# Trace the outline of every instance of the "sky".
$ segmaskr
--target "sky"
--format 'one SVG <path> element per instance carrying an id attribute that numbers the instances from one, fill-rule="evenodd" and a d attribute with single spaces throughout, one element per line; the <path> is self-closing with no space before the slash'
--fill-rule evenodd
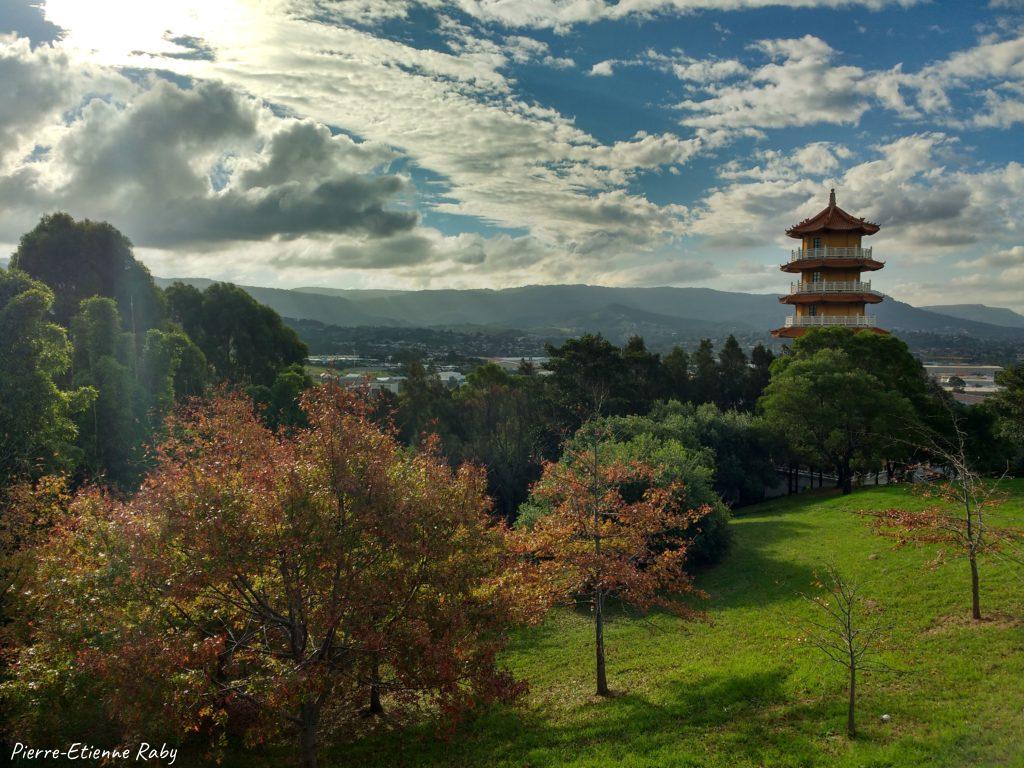
<path id="1" fill-rule="evenodd" d="M 154 274 L 167 277 L 200 276 L 275 287 L 396 288 L 497 288 L 542 283 L 699 287 L 783 294 L 789 278 L 777 269 L 795 243 L 784 229 L 824 208 L 834 186 L 840 206 L 883 227 L 867 242 L 887 268 L 870 276 L 876 289 L 915 304 L 981 303 L 1024 310 L 1024 0 L 164 0 L 4 0 L 0 5 L 0 253 L 10 252 L 45 212 L 110 221 L 129 237 Z"/>

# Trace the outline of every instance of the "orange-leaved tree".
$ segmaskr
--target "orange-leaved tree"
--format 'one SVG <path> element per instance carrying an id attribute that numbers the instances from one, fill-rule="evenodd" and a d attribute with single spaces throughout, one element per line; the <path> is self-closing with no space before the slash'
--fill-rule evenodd
<path id="1" fill-rule="evenodd" d="M 596 693 L 602 697 L 610 694 L 606 672 L 604 630 L 605 600 L 612 597 L 643 611 L 658 606 L 689 618 L 699 615 L 685 599 L 701 595 L 685 569 L 687 546 L 685 532 L 711 511 L 707 508 L 687 509 L 681 483 L 658 484 L 656 469 L 642 462 L 616 460 L 607 455 L 603 442 L 606 437 L 598 420 L 582 426 L 559 461 L 546 464 L 542 476 L 533 489 L 532 501 L 544 509 L 527 527 L 516 531 L 516 547 L 536 564 L 535 577 L 552 601 L 587 601 L 593 610 L 595 638 Z"/>
<path id="2" fill-rule="evenodd" d="M 932 478 L 914 487 L 917 493 L 927 501 L 923 509 L 895 508 L 864 513 L 871 517 L 877 532 L 895 539 L 898 544 L 933 544 L 941 546 L 938 562 L 948 553 L 966 558 L 969 563 L 972 619 L 981 621 L 979 559 L 986 554 L 996 554 L 1018 565 L 1024 565 L 1024 529 L 994 525 L 989 514 L 1006 501 L 1007 495 L 1000 491 L 997 480 L 983 477 L 973 468 L 966 433 L 956 412 L 950 411 L 951 439 L 930 432 L 920 444 L 911 446 L 927 454 L 931 463 L 920 468 Z"/>
<path id="3" fill-rule="evenodd" d="M 453 472 L 430 444 L 414 452 L 369 420 L 365 402 L 333 385 L 309 390 L 302 403 L 308 427 L 276 435 L 259 422 L 248 399 L 228 394 L 195 407 L 169 424 L 170 437 L 159 449 L 156 465 L 134 497 L 124 502 L 94 488 L 78 494 L 69 519 L 40 550 L 28 606 L 35 616 L 33 641 L 13 667 L 27 699 L 42 697 L 45 683 L 70 675 L 88 675 L 98 682 L 103 701 L 128 736 L 151 736 L 161 721 L 178 733 L 243 733 L 251 744 L 298 734 L 305 766 L 316 766 L 319 735 L 325 731 L 351 733 L 366 711 L 435 705 L 450 722 L 472 707 L 517 695 L 522 687 L 495 663 L 509 625 L 522 616 L 504 530 L 491 524 L 483 471 L 467 465 Z"/>

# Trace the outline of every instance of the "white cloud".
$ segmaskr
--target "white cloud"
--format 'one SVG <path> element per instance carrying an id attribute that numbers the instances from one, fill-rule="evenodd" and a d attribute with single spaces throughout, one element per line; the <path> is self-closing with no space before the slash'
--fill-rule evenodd
<path id="1" fill-rule="evenodd" d="M 855 6 L 878 9 L 888 5 L 910 6 L 919 0 L 620 0 L 616 1 L 608 0 L 452 0 L 462 11 L 479 19 L 515 27 L 553 28 L 562 32 L 577 24 L 586 24 L 608 19 L 647 18 L 658 15 L 683 14 L 705 11 L 734 11 L 771 6 L 811 7 L 833 8 Z"/>
<path id="2" fill-rule="evenodd" d="M 1018 212 L 1024 203 L 1024 165 L 1015 162 L 989 167 L 962 161 L 957 154 L 957 139 L 939 132 L 906 136 L 875 148 L 876 157 L 839 170 L 834 168 L 794 173 L 804 149 L 819 150 L 814 144 L 794 152 L 789 160 L 776 153 L 763 153 L 762 164 L 744 168 L 735 163 L 727 164 L 723 177 L 728 183 L 711 191 L 700 206 L 694 206 L 689 231 L 705 236 L 707 244 L 738 252 L 771 249 L 780 255 L 790 244 L 782 229 L 824 208 L 828 187 L 836 187 L 842 208 L 880 224 L 883 229 L 869 243 L 890 266 L 883 278 L 900 282 L 917 265 L 955 264 L 978 271 L 978 280 L 988 279 L 997 265 L 1012 270 L 1019 266 L 1021 233 Z M 962 254 L 994 248 L 995 252 L 978 259 L 965 261 Z M 1004 290 L 1017 271 L 1002 273 Z M 1014 302 L 1024 301 L 1024 286 L 1018 282 L 1015 289 L 1022 294 Z"/>
<path id="3" fill-rule="evenodd" d="M 837 65 L 834 61 L 836 52 L 822 39 L 808 35 L 798 39 L 762 40 L 755 48 L 767 55 L 770 62 L 750 72 L 749 77 L 739 83 L 724 85 L 709 84 L 705 90 L 705 98 L 683 100 L 676 106 L 689 114 L 681 120 L 684 125 L 709 128 L 738 127 L 773 128 L 821 123 L 856 124 L 869 107 L 863 86 L 866 74 L 861 68 Z"/>
<path id="4" fill-rule="evenodd" d="M 908 120 L 927 119 L 947 127 L 1008 128 L 1024 120 L 1024 31 L 1015 28 L 1007 38 L 989 38 L 910 74 L 900 64 L 889 70 L 869 70 L 840 64 L 840 53 L 820 38 L 810 35 L 797 39 L 765 39 L 751 46 L 770 60 L 764 65 L 752 69 L 735 60 L 686 61 L 685 57 L 648 53 L 646 60 L 656 63 L 668 62 L 679 77 L 703 85 L 698 96 L 681 101 L 676 107 L 686 113 L 680 121 L 686 126 L 779 128 L 815 124 L 858 124 L 869 109 L 878 105 Z M 979 82 L 992 83 L 991 87 L 977 88 Z"/>

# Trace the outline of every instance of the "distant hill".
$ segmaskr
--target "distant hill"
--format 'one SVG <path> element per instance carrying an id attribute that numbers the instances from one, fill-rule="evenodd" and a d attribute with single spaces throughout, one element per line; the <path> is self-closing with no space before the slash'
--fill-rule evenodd
<path id="1" fill-rule="evenodd" d="M 1024 329 L 1024 316 L 1012 310 L 1005 308 L 991 307 L 979 304 L 958 304 L 954 305 L 939 305 L 922 307 L 922 309 L 958 318 L 1008 327 Z"/>
<path id="2" fill-rule="evenodd" d="M 328 324 L 343 326 L 403 326 L 407 324 L 369 312 L 346 299 L 336 296 L 308 293 L 291 290 L 242 285 L 241 287 L 258 301 L 269 306 L 283 316 L 299 319 L 312 319 Z M 158 285 L 165 288 L 175 282 L 183 282 L 203 290 L 215 281 L 204 278 L 155 278 Z"/>
<path id="3" fill-rule="evenodd" d="M 776 295 L 728 292 L 702 288 L 619 288 L 584 285 L 536 285 L 499 290 L 490 289 L 401 291 L 304 288 L 289 290 L 241 286 L 260 301 L 269 305 L 284 316 L 342 326 L 456 327 L 473 326 L 516 329 L 541 334 L 599 332 L 618 342 L 635 333 L 650 338 L 674 338 L 683 335 L 761 334 L 781 325 L 792 309 L 779 303 Z M 948 335 L 969 335 L 987 339 L 1012 339 L 1024 336 L 1023 328 L 920 308 L 889 298 L 872 309 L 882 327 L 898 331 L 919 331 Z M 210 281 L 188 278 L 188 282 L 202 288 Z M 1012 312 L 984 307 L 992 313 Z M 167 285 L 173 280 L 159 279 L 158 284 Z"/>

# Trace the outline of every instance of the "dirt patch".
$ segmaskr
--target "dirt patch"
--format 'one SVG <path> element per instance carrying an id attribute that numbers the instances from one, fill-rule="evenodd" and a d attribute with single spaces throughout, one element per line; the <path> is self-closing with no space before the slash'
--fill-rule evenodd
<path id="1" fill-rule="evenodd" d="M 954 614 L 945 616 L 938 619 L 926 630 L 926 634 L 939 634 L 963 628 L 992 628 L 1005 629 L 1024 626 L 1024 617 L 998 612 L 992 612 L 984 615 L 980 621 L 974 621 L 967 612 L 963 614 Z"/>

